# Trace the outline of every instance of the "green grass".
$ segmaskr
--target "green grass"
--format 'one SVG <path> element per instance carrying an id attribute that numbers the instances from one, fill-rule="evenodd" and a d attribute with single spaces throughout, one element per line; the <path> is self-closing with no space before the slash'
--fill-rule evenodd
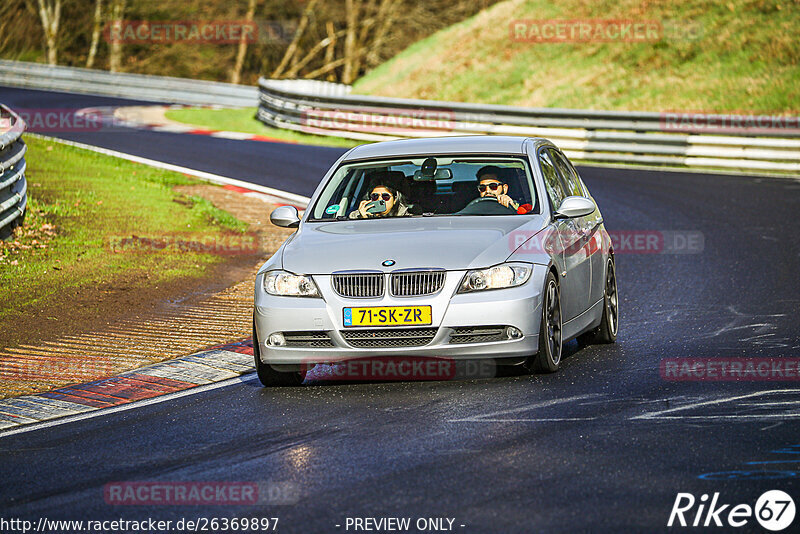
<path id="1" fill-rule="evenodd" d="M 796 2 L 776 0 L 683 0 L 595 2 L 584 0 L 562 0 L 556 4 L 543 0 L 507 0 L 417 43 L 357 81 L 353 92 L 373 95 L 543 107 L 660 111 L 668 110 L 778 112 L 797 111 L 800 93 L 800 10 Z M 689 21 L 696 37 L 666 33 L 658 42 L 562 43 L 515 42 L 511 38 L 511 23 L 518 19 L 541 20 L 618 19 L 666 22 L 678 31 L 687 31 Z"/>
<path id="2" fill-rule="evenodd" d="M 268 127 L 255 118 L 256 108 L 225 109 L 187 108 L 185 109 L 167 110 L 166 117 L 171 120 L 204 128 L 223 131 L 230 131 L 261 135 L 287 141 L 311 145 L 329 146 L 350 148 L 363 143 L 358 141 L 335 137 L 328 137 L 306 134 L 289 130 L 278 129 Z"/>
<path id="3" fill-rule="evenodd" d="M 130 285 L 130 280 L 147 278 L 146 283 L 155 285 L 182 277 L 201 277 L 210 266 L 223 260 L 222 256 L 205 252 L 181 251 L 174 247 L 161 250 L 142 248 L 134 252 L 115 252 L 111 244 L 135 235 L 150 238 L 179 235 L 184 240 L 199 240 L 246 230 L 247 225 L 203 199 L 183 196 L 172 189 L 175 185 L 199 183 L 180 174 L 156 169 L 45 140 L 26 137 L 29 150 L 26 156 L 29 203 L 24 227 L 17 230 L 11 240 L 0 244 L 0 285 L 13 290 L 5 291 L 0 308 L 0 319 L 31 305 L 45 306 L 50 298 L 60 291 L 109 284 Z"/>

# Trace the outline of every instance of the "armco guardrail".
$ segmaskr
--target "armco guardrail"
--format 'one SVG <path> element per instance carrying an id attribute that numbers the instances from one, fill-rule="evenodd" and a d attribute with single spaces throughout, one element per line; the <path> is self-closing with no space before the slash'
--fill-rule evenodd
<path id="1" fill-rule="evenodd" d="M 562 148 L 570 158 L 588 161 L 732 168 L 750 170 L 800 172 L 800 125 L 797 117 L 789 117 L 785 123 L 795 128 L 765 129 L 754 136 L 751 131 L 709 136 L 707 126 L 732 120 L 729 116 L 692 114 L 691 118 L 700 126 L 670 128 L 673 118 L 669 113 L 627 112 L 518 107 L 375 97 L 349 94 L 348 86 L 318 82 L 313 87 L 305 81 L 263 79 L 259 81 L 260 96 L 258 119 L 271 126 L 317 134 L 373 141 L 402 138 L 473 134 L 496 134 L 546 137 Z"/>
<path id="2" fill-rule="evenodd" d="M 26 162 L 24 158 L 27 148 L 21 137 L 25 127 L 24 121 L 10 109 L 0 104 L 0 237 L 5 238 L 10 234 L 14 227 L 22 223 L 27 205 L 27 183 L 25 179 Z"/>
<path id="3" fill-rule="evenodd" d="M 250 107 L 255 105 L 258 97 L 257 89 L 250 86 L 159 76 L 124 73 L 114 73 L 98 70 L 47 65 L 34 63 L 0 60 L 0 85 L 57 91 L 91 94 L 174 104 L 213 105 L 229 107 Z"/>

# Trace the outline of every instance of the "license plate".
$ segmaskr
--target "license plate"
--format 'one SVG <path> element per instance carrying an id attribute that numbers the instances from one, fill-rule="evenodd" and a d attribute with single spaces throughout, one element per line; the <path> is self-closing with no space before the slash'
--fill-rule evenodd
<path id="1" fill-rule="evenodd" d="M 413 306 L 409 307 L 397 306 L 391 307 L 359 307 L 343 309 L 344 327 L 361 326 L 395 326 L 418 325 L 432 325 L 432 306 Z"/>

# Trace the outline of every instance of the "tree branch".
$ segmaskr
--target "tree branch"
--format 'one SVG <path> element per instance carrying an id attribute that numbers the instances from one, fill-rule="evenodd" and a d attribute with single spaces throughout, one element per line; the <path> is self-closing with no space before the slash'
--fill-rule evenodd
<path id="1" fill-rule="evenodd" d="M 301 19 L 294 36 L 281 61 L 278 66 L 273 72 L 271 76 L 273 78 L 278 78 L 294 55 L 297 49 L 300 40 L 308 24 L 309 19 L 313 9 L 317 2 L 317 0 L 310 0 L 303 13 Z"/>

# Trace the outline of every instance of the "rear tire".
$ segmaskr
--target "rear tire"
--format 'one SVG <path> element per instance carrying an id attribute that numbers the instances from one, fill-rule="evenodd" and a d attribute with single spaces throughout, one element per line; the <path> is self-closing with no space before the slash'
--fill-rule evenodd
<path id="1" fill-rule="evenodd" d="M 263 386 L 268 387 L 294 387 L 302 385 L 305 378 L 305 372 L 283 372 L 273 369 L 271 365 L 262 362 L 260 356 L 259 342 L 257 336 L 254 319 L 253 328 L 253 335 L 252 337 L 256 371 L 259 379 Z"/>
<path id="2" fill-rule="evenodd" d="M 546 281 L 543 295 L 541 323 L 539 337 L 539 349 L 537 354 L 529 359 L 528 369 L 535 372 L 551 373 L 558 370 L 561 359 L 563 344 L 562 320 L 560 298 L 560 289 L 555 276 L 549 271 Z"/>
<path id="3" fill-rule="evenodd" d="M 618 313 L 618 298 L 614 259 L 612 255 L 607 260 L 606 276 L 604 292 L 603 312 L 600 325 L 597 328 L 578 337 L 579 343 L 583 346 L 596 343 L 614 343 L 617 338 L 619 314 Z"/>

